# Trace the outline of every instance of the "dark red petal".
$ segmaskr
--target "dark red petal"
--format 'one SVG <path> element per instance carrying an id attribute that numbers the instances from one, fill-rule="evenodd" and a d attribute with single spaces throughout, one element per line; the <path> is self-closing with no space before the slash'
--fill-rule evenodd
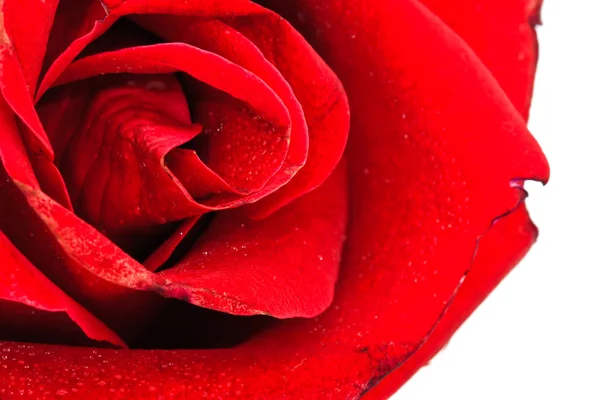
<path id="1" fill-rule="evenodd" d="M 11 135 L 15 134 L 21 136 L 23 140 L 23 144 L 32 158 L 34 171 L 43 188 L 68 207 L 70 203 L 61 178 L 52 164 L 53 150 L 46 134 L 33 107 L 32 99 L 47 41 L 57 2 L 56 0 L 51 0 L 42 4 L 34 4 L 29 0 L 18 2 L 9 0 L 2 3 L 0 13 L 0 31 L 4 38 L 0 42 L 0 90 L 3 96 L 2 102 L 3 114 L 6 103 L 22 118 L 18 125 L 20 133 L 11 128 Z M 36 35 L 30 35 L 32 26 L 39 30 Z"/>
<path id="2" fill-rule="evenodd" d="M 489 232 L 479 241 L 475 260 L 459 290 L 432 333 L 418 350 L 403 364 L 370 390 L 364 398 L 366 400 L 387 399 L 415 373 L 422 366 L 426 364 L 447 343 L 451 336 L 477 307 L 523 257 L 534 243 L 537 237 L 537 229 L 530 220 L 524 202 L 513 213 L 497 221 Z"/>
<path id="3" fill-rule="evenodd" d="M 3 328 L 0 332 L 3 336 L 12 330 L 17 330 L 26 326 L 35 326 L 35 319 L 48 319 L 44 312 L 57 313 L 66 313 L 71 319 L 73 323 L 77 324 L 89 338 L 99 341 L 106 341 L 117 346 L 127 347 L 120 338 L 100 321 L 69 297 L 40 272 L 19 252 L 5 235 L 0 230 L 0 260 L 2 260 L 2 267 L 0 271 L 0 300 L 5 300 L 0 311 L 0 324 Z M 19 312 L 17 321 L 13 318 L 7 319 L 8 316 L 16 316 L 10 311 L 18 310 L 21 304 L 28 307 L 30 312 L 26 313 Z M 48 326 L 46 332 L 50 335 L 53 327 L 59 335 L 66 328 L 58 326 Z"/>
<path id="4" fill-rule="evenodd" d="M 30 1 L 19 2 L 10 0 L 2 3 L 0 14 L 0 31 L 3 37 L 0 41 L 0 90 L 3 96 L 2 103 L 7 104 L 20 118 L 19 124 L 20 133 L 11 132 L 20 136 L 25 148 L 32 158 L 34 171 L 43 189 L 70 208 L 70 202 L 61 178 L 52 164 L 53 152 L 49 139 L 42 126 L 33 105 L 32 99 L 41 67 L 50 28 L 58 1 L 51 0 L 41 5 Z M 36 35 L 31 35 L 32 25 L 37 29 Z"/>
<path id="5" fill-rule="evenodd" d="M 181 274 L 174 274 L 171 280 L 150 273 L 119 249 L 105 237 L 40 191 L 34 182 L 26 182 L 30 175 L 25 168 L 4 179 L 15 180 L 3 195 L 2 229 L 17 236 L 20 248 L 26 248 L 28 257 L 55 281 L 113 326 L 121 327 L 129 312 L 139 310 L 139 319 L 154 310 L 146 308 L 147 299 L 138 290 L 154 291 L 174 297 L 193 296 L 191 300 L 205 305 L 216 298 L 220 303 L 214 306 L 223 309 L 228 305 L 223 302 L 228 294 L 192 286 L 196 281 L 182 285 Z M 290 230 L 285 246 L 270 249 L 270 260 L 264 255 L 253 265 L 259 287 L 265 288 L 265 284 L 260 285 L 261 276 L 269 279 L 277 273 L 276 268 L 285 267 L 289 264 L 268 264 L 280 257 L 287 261 L 288 245 L 311 241 L 316 237 L 324 236 L 322 240 L 315 240 L 311 259 L 301 260 L 297 270 L 280 269 L 279 276 L 283 286 L 273 285 L 268 289 L 279 289 L 271 295 L 251 290 L 236 300 L 239 308 L 227 310 L 242 313 L 271 313 L 278 316 L 313 315 L 323 310 L 331 300 L 339 260 L 335 253 L 340 251 L 346 217 L 344 180 L 342 171 L 338 181 L 333 181 L 331 191 L 321 195 L 317 192 L 293 206 L 281 211 L 283 219 L 299 218 L 298 224 L 309 224 L 305 227 L 298 225 L 298 231 L 281 223 L 280 218 L 266 219 L 262 221 L 247 221 L 249 228 L 265 235 L 279 235 L 279 229 Z M 5 145 L 3 149 L 9 150 L 8 155 L 15 158 L 15 165 L 27 164 L 26 153 L 16 145 Z M 37 241 L 26 240 L 31 232 Z M 213 275 L 207 275 L 206 281 L 215 284 L 211 280 Z M 229 233 L 217 230 L 215 234 L 224 235 Z M 288 281 L 293 278 L 298 279 L 293 285 Z M 298 292 L 288 291 L 296 285 Z M 46 244 L 40 250 L 37 242 Z M 259 266 L 270 275 L 262 274 Z M 330 190 L 326 184 L 322 190 Z M 11 165 L 2 157 L 6 165 Z M 273 303 L 273 298 L 281 300 Z M 310 275 L 311 269 L 316 276 Z"/>
<path id="6" fill-rule="evenodd" d="M 300 140 L 301 154 L 299 159 L 296 153 L 298 141 L 294 140 L 297 134 L 303 134 L 287 126 L 277 126 L 242 102 L 207 88 L 194 90 L 194 84 L 187 83 L 186 89 L 192 99 L 190 105 L 194 119 L 204 127 L 203 135 L 198 137 L 190 143 L 207 167 L 220 177 L 232 188 L 231 192 L 243 195 L 255 195 L 264 190 L 272 190 L 288 182 L 290 178 L 305 162 L 308 144 L 306 140 Z M 229 195 L 222 195 L 218 192 L 212 193 L 205 199 L 201 199 L 201 203 L 213 206 L 227 204 Z"/>
<path id="7" fill-rule="evenodd" d="M 46 49 L 47 42 L 57 6 L 60 0 L 50 0 L 41 2 L 37 0 L 3 0 L 1 11 L 3 15 L 4 28 L 12 44 L 16 57 L 19 61 L 29 95 L 33 98 Z"/>
<path id="8" fill-rule="evenodd" d="M 36 110 L 43 125 L 46 131 L 55 154 L 54 163 L 60 166 L 62 162 L 63 155 L 72 135 L 79 127 L 82 122 L 92 94 L 87 87 L 73 85 L 69 85 L 59 90 L 54 90 L 46 94 L 42 100 L 36 104 Z"/>
<path id="9" fill-rule="evenodd" d="M 241 209 L 218 213 L 208 230 L 202 236 L 182 261 L 158 275 L 170 283 L 164 287 L 164 293 L 173 297 L 178 297 L 200 306 L 235 314 L 268 314 L 278 318 L 301 317 L 312 317 L 321 313 L 331 303 L 341 257 L 341 250 L 345 235 L 347 212 L 347 193 L 345 164 L 341 166 L 323 186 L 269 217 L 259 221 L 250 220 Z"/>
<path id="10" fill-rule="evenodd" d="M 186 351 L 112 351 L 104 349 L 95 350 L 73 347 L 34 345 L 0 341 L 0 353 L 8 357 L 0 357 L 0 396 L 5 400 L 17 399 L 21 390 L 35 399 L 123 399 L 195 399 L 210 398 L 275 399 L 279 398 L 302 399 L 339 398 L 356 399 L 362 391 L 359 383 L 369 379 L 371 369 L 375 368 L 366 353 L 344 349 L 312 348 L 313 354 L 305 351 L 296 354 L 284 351 L 285 338 L 281 337 L 274 346 L 270 342 L 255 343 L 250 349 L 246 346 L 229 350 L 205 351 L 192 350 Z M 68 373 L 57 376 L 57 372 L 68 368 Z M 339 366 L 343 365 L 342 375 Z"/>
<path id="11" fill-rule="evenodd" d="M 444 0 L 420 0 L 427 6 L 451 28 L 462 37 L 494 75 L 519 112 L 527 119 L 529 112 L 538 53 L 536 36 L 534 25 L 539 23 L 541 0 L 519 0 L 497 1 L 471 0 L 450 1 Z"/>

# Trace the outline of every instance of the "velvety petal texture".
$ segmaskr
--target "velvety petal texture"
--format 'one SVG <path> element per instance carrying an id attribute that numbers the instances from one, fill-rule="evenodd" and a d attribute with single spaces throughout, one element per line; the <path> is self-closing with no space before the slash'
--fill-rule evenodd
<path id="1" fill-rule="evenodd" d="M 443 346 L 458 327 L 529 249 L 538 234 L 525 209 L 524 180 L 548 181 L 548 161 L 526 127 L 537 48 L 531 23 L 538 19 L 539 3 L 516 0 L 507 2 L 412 0 L 395 1 L 249 0 L 176 2 L 157 0 L 49 1 L 31 17 L 49 32 L 35 39 L 19 39 L 19 22 L 2 0 L 2 16 L 16 21 L 2 24 L 0 84 L 0 258 L 12 269 L 1 272 L 0 305 L 33 325 L 50 312 L 94 340 L 124 347 L 148 331 L 171 298 L 244 318 L 271 318 L 268 327 L 230 349 L 154 350 L 74 347 L 0 340 L 0 397 L 129 399 L 162 398 L 387 398 Z M 122 33 L 143 32 L 139 39 L 114 43 Z M 37 309 L 35 316 L 24 314 L 22 306 Z M 16 56 L 31 46 L 32 52 L 22 59 Z"/>

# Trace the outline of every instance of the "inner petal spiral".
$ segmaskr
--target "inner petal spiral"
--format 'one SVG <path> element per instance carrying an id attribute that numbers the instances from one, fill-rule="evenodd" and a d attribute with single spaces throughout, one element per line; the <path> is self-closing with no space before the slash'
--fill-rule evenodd
<path id="1" fill-rule="evenodd" d="M 179 308 L 183 299 L 193 311 L 209 309 L 235 315 L 265 315 L 277 318 L 312 317 L 321 314 L 332 301 L 345 236 L 347 192 L 345 164 L 333 171 L 343 153 L 348 127 L 348 108 L 342 85 L 316 52 L 283 19 L 253 4 L 247 13 L 173 15 L 133 16 L 117 13 L 105 2 L 89 10 L 76 8 L 77 2 L 62 1 L 55 21 L 73 24 L 71 33 L 52 28 L 37 87 L 32 90 L 29 110 L 9 102 L 19 118 L 7 181 L 12 191 L 3 230 L 16 249 L 65 294 L 63 304 L 50 307 L 73 314 L 70 298 L 107 326 L 102 338 L 112 331 L 131 347 L 163 345 L 143 339 L 152 321 L 162 321 L 166 302 Z M 102 335 L 82 329 L 92 340 Z M 87 317 L 72 320 L 83 328 Z M 159 322 L 150 329 L 163 329 Z M 13 174 L 17 165 L 23 173 Z"/>
<path id="2" fill-rule="evenodd" d="M 140 237 L 162 237 L 173 228 L 170 223 L 201 215 L 220 205 L 260 191 L 282 166 L 289 146 L 289 129 L 269 123 L 242 102 L 205 84 L 186 78 L 186 94 L 175 74 L 147 75 L 133 75 L 125 74 L 100 77 L 79 81 L 54 89 L 46 95 L 38 107 L 41 118 L 57 150 L 57 163 L 64 178 L 76 213 L 126 250 L 135 253 L 133 246 L 140 243 Z M 190 107 L 194 110 L 194 119 L 202 123 L 192 122 Z"/>

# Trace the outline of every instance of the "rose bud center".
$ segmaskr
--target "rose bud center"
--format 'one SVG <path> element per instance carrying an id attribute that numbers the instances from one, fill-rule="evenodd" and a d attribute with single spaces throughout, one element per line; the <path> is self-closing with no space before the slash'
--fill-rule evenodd
<path id="1" fill-rule="evenodd" d="M 176 74 L 144 75 L 120 74 L 97 77 L 71 83 L 51 90 L 38 105 L 42 122 L 57 145 L 57 164 L 66 184 L 74 209 L 78 215 L 126 250 L 135 253 L 133 242 L 138 247 L 150 246 L 149 242 L 140 241 L 140 235 L 159 241 L 174 228 L 172 224 L 187 218 L 244 202 L 247 196 L 260 192 L 282 167 L 289 145 L 289 127 L 279 126 L 266 120 L 244 103 L 220 91 L 187 77 L 181 77 L 193 100 L 189 101 Z M 61 113 L 61 107 L 68 107 L 69 113 Z"/>

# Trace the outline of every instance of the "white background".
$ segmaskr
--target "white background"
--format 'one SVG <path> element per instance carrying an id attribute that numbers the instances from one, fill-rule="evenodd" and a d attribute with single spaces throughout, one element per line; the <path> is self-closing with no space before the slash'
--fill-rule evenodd
<path id="1" fill-rule="evenodd" d="M 540 59 L 530 125 L 531 130 L 545 151 L 551 166 L 551 180 L 546 188 L 534 183 L 527 186 L 531 196 L 527 203 L 533 219 L 540 229 L 539 240 L 525 260 L 517 267 L 454 336 L 449 345 L 394 396 L 395 400 L 425 400 L 448 399 L 473 400 L 600 400 L 600 3 L 596 0 L 546 0 L 542 11 L 543 26 L 538 28 L 540 44 Z"/>

